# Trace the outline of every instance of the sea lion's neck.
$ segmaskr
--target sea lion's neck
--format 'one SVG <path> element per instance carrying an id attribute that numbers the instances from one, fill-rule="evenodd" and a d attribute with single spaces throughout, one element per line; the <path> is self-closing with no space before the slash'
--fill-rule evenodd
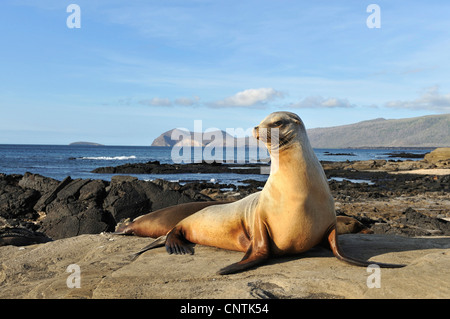
<path id="1" fill-rule="evenodd" d="M 302 164 L 310 159 L 310 152 L 313 150 L 307 145 L 303 145 L 300 143 L 291 143 L 288 147 L 284 147 L 280 149 L 273 149 L 270 151 L 271 165 L 273 166 L 274 172 L 280 169 L 285 170 L 291 168 L 294 163 Z"/>
<path id="2" fill-rule="evenodd" d="M 323 171 L 319 162 L 308 140 L 301 142 L 292 143 L 287 147 L 271 152 L 271 170 L 270 174 L 272 179 L 282 178 L 284 182 L 288 180 L 294 183 L 298 181 L 306 182 L 311 177 L 315 178 L 318 174 L 322 174 L 321 170 Z"/>

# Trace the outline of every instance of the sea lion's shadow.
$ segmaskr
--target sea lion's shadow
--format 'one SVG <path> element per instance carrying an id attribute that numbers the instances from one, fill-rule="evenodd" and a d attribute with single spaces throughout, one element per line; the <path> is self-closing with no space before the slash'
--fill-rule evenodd
<path id="1" fill-rule="evenodd" d="M 377 262 L 376 257 L 384 254 L 409 251 L 450 248 L 450 242 L 449 238 L 437 237 L 422 237 L 418 238 L 393 235 L 356 234 L 347 234 L 338 236 L 342 250 L 348 255 L 355 258 L 365 260 L 373 259 Z M 322 257 L 334 257 L 332 251 L 324 245 L 319 245 L 304 253 L 294 255 L 284 256 L 269 259 L 266 264 L 280 264 L 302 259 Z M 394 262 L 403 262 L 403 260 L 398 259 Z M 410 259 L 404 261 L 406 265 Z M 386 259 L 382 262 L 388 262 Z"/>

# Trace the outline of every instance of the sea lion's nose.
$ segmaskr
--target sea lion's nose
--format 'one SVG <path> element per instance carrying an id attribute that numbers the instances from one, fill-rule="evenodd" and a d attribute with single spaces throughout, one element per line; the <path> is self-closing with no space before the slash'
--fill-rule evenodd
<path id="1" fill-rule="evenodd" d="M 255 126 L 253 129 L 252 133 L 253 137 L 256 137 L 254 138 L 259 139 L 259 126 Z"/>

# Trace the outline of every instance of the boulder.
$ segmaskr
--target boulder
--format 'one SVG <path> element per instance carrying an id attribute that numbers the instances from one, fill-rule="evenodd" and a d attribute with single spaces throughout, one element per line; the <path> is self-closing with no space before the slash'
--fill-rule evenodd
<path id="1" fill-rule="evenodd" d="M 141 215 L 166 207 L 194 201 L 211 200 L 208 196 L 203 195 L 190 189 L 182 190 L 179 185 L 165 181 L 159 180 L 154 182 L 138 180 L 133 177 L 119 177 L 115 176 L 111 181 L 110 189 L 103 203 L 104 209 L 110 212 L 117 222 L 128 218 L 133 219 Z"/>
<path id="2" fill-rule="evenodd" d="M 144 191 L 140 186 L 137 180 L 124 180 L 115 178 L 111 182 L 110 189 L 103 203 L 103 207 L 106 211 L 110 212 L 114 219 L 117 221 L 128 218 L 134 219 L 138 216 L 148 213 L 152 208 L 152 203 Z"/>
<path id="3" fill-rule="evenodd" d="M 439 167 L 444 166 L 446 166 L 450 165 L 450 147 L 446 147 L 448 148 L 438 148 L 429 153 L 425 155 L 424 160 L 430 163 L 434 164 Z"/>
<path id="4" fill-rule="evenodd" d="M 25 189 L 19 186 L 19 182 L 21 178 L 21 175 L 8 175 L 0 174 L 0 216 L 7 219 L 14 218 L 27 218 L 32 219 L 37 215 L 33 208 L 40 196 L 39 192 L 33 189 Z"/>
<path id="5" fill-rule="evenodd" d="M 100 205 L 101 205 L 103 201 L 106 196 L 106 188 L 108 185 L 108 183 L 102 180 L 93 180 L 86 184 L 81 187 L 79 191 L 79 200 L 84 201 L 92 201 Z"/>
<path id="6" fill-rule="evenodd" d="M 45 211 L 46 206 L 52 202 L 56 197 L 59 191 L 61 190 L 69 184 L 72 180 L 70 176 L 69 176 L 64 179 L 64 180 L 53 186 L 53 188 L 46 193 L 41 196 L 34 207 L 34 210 L 38 212 Z"/>
<path id="7" fill-rule="evenodd" d="M 59 183 L 57 180 L 43 176 L 38 174 L 34 174 L 26 172 L 17 184 L 23 188 L 33 189 L 37 191 L 41 194 L 45 194 L 51 192 Z"/>
<path id="8" fill-rule="evenodd" d="M 90 179 L 80 179 L 82 178 L 73 180 L 66 186 L 57 193 L 56 199 L 60 202 L 68 202 L 72 201 L 77 200 L 80 194 L 80 189 L 91 181 Z"/>
<path id="9" fill-rule="evenodd" d="M 98 180 L 82 179 L 77 179 L 71 181 L 54 196 L 56 198 L 46 205 L 46 215 L 42 222 L 40 230 L 53 239 L 58 239 L 76 236 L 82 234 L 95 234 L 104 231 L 111 231 L 114 229 L 116 222 L 109 212 L 102 208 L 103 199 L 106 195 L 106 182 Z"/>

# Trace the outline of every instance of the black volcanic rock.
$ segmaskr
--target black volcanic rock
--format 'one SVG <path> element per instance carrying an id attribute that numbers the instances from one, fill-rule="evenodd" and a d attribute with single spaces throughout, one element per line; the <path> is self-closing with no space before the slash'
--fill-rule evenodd
<path id="1" fill-rule="evenodd" d="M 103 203 L 104 209 L 111 213 L 116 222 L 128 218 L 133 219 L 141 215 L 166 207 L 183 203 L 201 200 L 201 201 L 210 200 L 208 197 L 188 190 L 184 191 L 179 188 L 171 186 L 172 183 L 160 180 L 153 182 L 141 181 L 136 178 L 127 176 L 114 176 L 111 181 L 110 189 Z"/>
<path id="2" fill-rule="evenodd" d="M 98 233 L 104 231 L 113 231 L 116 222 L 109 212 L 105 211 L 102 206 L 103 198 L 106 193 L 106 183 L 102 181 L 93 181 L 89 179 L 76 179 L 69 183 L 57 193 L 56 198 L 45 207 L 46 216 L 43 220 L 40 230 L 54 239 L 70 237 L 82 234 Z"/>
<path id="3" fill-rule="evenodd" d="M 425 157 L 425 153 L 421 154 L 412 153 L 402 152 L 392 152 L 392 153 L 385 154 L 390 158 L 423 158 Z"/>
<path id="4" fill-rule="evenodd" d="M 18 185 L 22 177 L 21 175 L 10 175 L 0 174 L 0 216 L 6 218 L 33 218 L 36 214 L 33 208 L 40 196 L 39 192 L 33 189 L 23 188 Z"/>
<path id="5" fill-rule="evenodd" d="M 109 192 L 104 201 L 103 207 L 104 205 L 105 210 L 109 211 L 115 220 L 118 221 L 122 219 L 129 218 L 133 219 L 138 216 L 150 212 L 152 204 L 145 192 L 138 184 L 137 178 L 132 180 L 118 183 L 112 180 Z"/>
<path id="6" fill-rule="evenodd" d="M 226 173 L 249 174 L 260 174 L 260 166 L 267 166 L 267 164 L 262 164 L 258 163 L 252 164 L 236 164 L 208 163 L 204 162 L 200 163 L 182 164 L 162 164 L 158 161 L 151 161 L 146 163 L 142 163 L 126 164 L 113 167 L 102 167 L 94 169 L 92 172 L 102 174 L 169 174 L 192 173 Z M 234 169 L 238 167 L 240 169 Z"/>

